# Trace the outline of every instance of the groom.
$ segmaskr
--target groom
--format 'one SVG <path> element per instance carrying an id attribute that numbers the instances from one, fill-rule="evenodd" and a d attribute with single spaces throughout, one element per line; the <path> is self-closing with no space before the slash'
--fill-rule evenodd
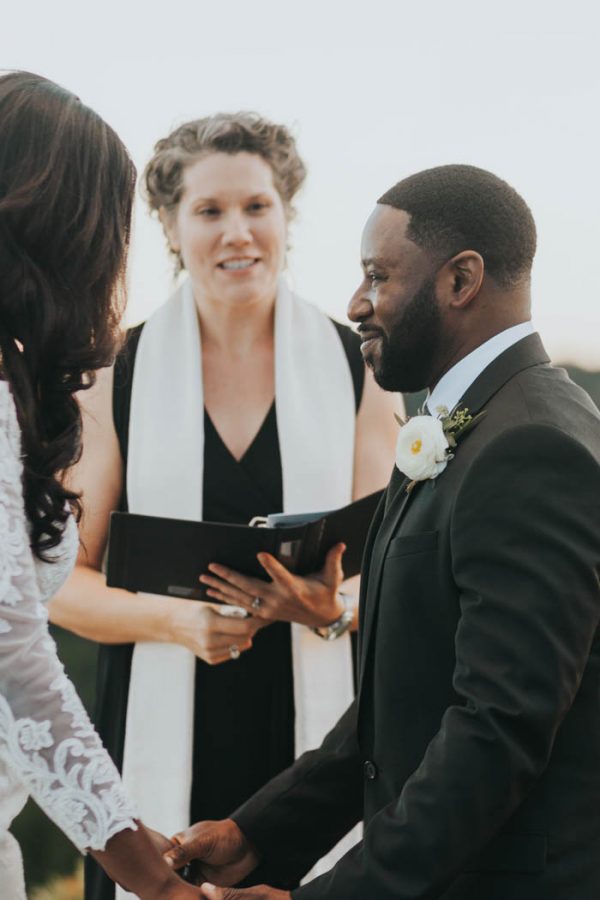
<path id="1" fill-rule="evenodd" d="M 530 322 L 530 272 L 536 241 L 534 221 L 521 196 L 494 175 L 471 166 L 433 168 L 405 179 L 382 196 L 366 225 L 362 242 L 364 278 L 348 309 L 361 334 L 364 357 L 382 388 L 401 392 L 429 388 L 428 412 L 440 419 L 412 420 L 399 444 L 398 463 L 370 532 L 362 578 L 359 697 L 319 749 L 302 757 L 222 823 L 200 823 L 178 837 L 182 847 L 170 852 L 176 865 L 198 857 L 204 877 L 214 884 L 235 884 L 262 860 L 293 883 L 362 816 L 365 822 L 364 840 L 325 875 L 289 893 L 262 886 L 243 891 L 204 885 L 205 897 L 312 900 L 590 900 L 600 896 L 600 415 L 590 400 L 560 369 L 553 368 Z"/>

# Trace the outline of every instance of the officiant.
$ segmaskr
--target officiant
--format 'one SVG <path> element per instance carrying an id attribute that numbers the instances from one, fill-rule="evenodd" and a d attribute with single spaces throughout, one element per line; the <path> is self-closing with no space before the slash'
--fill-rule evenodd
<path id="1" fill-rule="evenodd" d="M 178 270 L 184 274 L 175 293 L 147 322 L 131 330 L 120 358 L 84 398 L 84 452 L 72 481 L 83 494 L 82 547 L 76 572 L 51 605 L 52 621 L 99 643 L 97 726 L 146 822 L 169 835 L 197 820 L 223 818 L 307 748 L 315 747 L 353 698 L 351 631 L 355 599 L 340 596 L 344 546 L 332 547 L 323 571 L 310 578 L 285 577 L 268 557 L 263 563 L 273 582 L 245 597 L 222 570 L 207 574 L 213 598 L 228 601 L 228 606 L 107 588 L 101 567 L 112 509 L 152 515 L 245 524 L 256 515 L 335 508 L 382 487 L 389 477 L 397 428 L 393 416 L 395 401 L 379 389 L 364 366 L 355 334 L 291 292 L 283 276 L 294 197 L 305 179 L 305 169 L 290 131 L 255 114 L 218 115 L 186 123 L 158 142 L 143 181 L 150 208 L 158 214 Z M 92 863 L 86 873 L 86 900 L 113 900 L 115 888 Z M 243 618 L 231 605 L 249 608 L 254 614 Z M 269 872 L 256 871 L 254 881 L 269 881 Z"/>

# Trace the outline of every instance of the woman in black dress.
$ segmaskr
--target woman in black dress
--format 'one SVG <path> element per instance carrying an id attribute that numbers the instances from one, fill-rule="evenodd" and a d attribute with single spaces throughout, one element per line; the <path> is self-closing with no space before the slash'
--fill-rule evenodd
<path id="1" fill-rule="evenodd" d="M 218 606 L 107 588 L 100 570 L 112 509 L 132 509 L 131 483 L 140 494 L 137 462 L 132 473 L 132 440 L 136 445 L 136 460 L 162 444 L 161 427 L 177 404 L 182 381 L 172 377 L 180 351 L 167 341 L 174 307 L 193 309 L 201 365 L 197 372 L 190 363 L 189 378 L 202 381 L 199 409 L 186 407 L 180 423 L 184 432 L 196 415 L 203 417 L 200 461 L 202 505 L 198 515 L 206 520 L 246 524 L 252 517 L 288 509 L 293 492 L 301 509 L 303 491 L 314 509 L 329 508 L 347 501 L 331 502 L 326 488 L 348 461 L 348 501 L 382 487 L 389 477 L 396 433 L 392 399 L 378 389 L 363 364 L 356 335 L 292 295 L 281 281 L 293 197 L 303 182 L 305 171 L 288 130 L 251 114 L 217 116 L 185 124 L 159 143 L 144 176 L 149 206 L 159 214 L 172 251 L 189 278 L 161 312 L 133 330 L 115 367 L 87 399 L 85 451 L 75 479 L 84 496 L 83 546 L 77 570 L 50 608 L 53 621 L 100 643 L 97 724 L 117 766 L 123 763 L 133 645 L 149 641 L 183 646 L 195 656 L 195 713 L 188 816 L 191 821 L 225 817 L 272 776 L 291 763 L 299 746 L 293 629 L 321 627 L 351 619 L 339 595 L 341 547 L 333 549 L 323 572 L 312 579 L 297 579 L 300 589 L 269 600 L 270 618 L 222 616 Z M 290 405 L 302 420 L 297 370 L 287 379 L 291 400 L 280 397 L 293 354 L 306 365 L 301 380 L 311 392 L 304 415 L 311 431 L 294 433 Z M 325 444 L 326 418 L 336 417 L 338 405 L 350 410 L 352 434 L 340 447 Z M 86 900 L 110 900 L 114 888 L 91 866 L 86 879 Z M 173 428 L 164 427 L 173 446 L 172 474 L 183 484 L 197 476 L 194 462 L 182 467 Z M 145 426 L 132 421 L 132 406 L 157 403 Z M 321 397 L 340 392 L 340 403 L 318 419 Z M 311 347 L 321 340 L 332 351 L 311 359 Z M 159 714 L 157 697 L 147 696 L 147 718 Z M 323 497 L 313 489 L 323 469 Z M 181 326 L 181 354 L 190 334 Z M 157 788 L 156 779 L 142 790 L 151 796 Z M 340 411 L 339 441 L 345 433 Z M 290 328 L 284 333 L 284 307 Z M 169 378 L 176 383 L 169 396 Z M 260 882 L 266 873 L 252 873 Z M 309 464 L 314 453 L 319 467 Z"/>

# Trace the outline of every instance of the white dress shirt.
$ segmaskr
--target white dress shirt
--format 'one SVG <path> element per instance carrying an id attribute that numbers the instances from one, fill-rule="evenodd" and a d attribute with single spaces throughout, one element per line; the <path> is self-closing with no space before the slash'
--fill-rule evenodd
<path id="1" fill-rule="evenodd" d="M 439 407 L 445 407 L 450 413 L 460 401 L 469 387 L 491 362 L 511 346 L 535 331 L 531 320 L 504 330 L 482 344 L 454 365 L 440 380 L 426 400 L 426 407 L 435 416 Z"/>

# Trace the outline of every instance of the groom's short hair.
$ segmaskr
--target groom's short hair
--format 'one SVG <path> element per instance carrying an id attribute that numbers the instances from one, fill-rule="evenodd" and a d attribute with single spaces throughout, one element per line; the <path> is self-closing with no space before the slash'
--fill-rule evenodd
<path id="1" fill-rule="evenodd" d="M 406 236 L 419 246 L 447 260 L 462 250 L 471 249 L 481 254 L 488 274 L 504 289 L 528 279 L 536 248 L 536 229 L 531 211 L 521 196 L 507 183 L 488 171 L 469 165 L 445 165 L 420 172 L 403 179 L 379 198 L 378 203 L 391 206 L 410 214 L 410 220 Z"/>

